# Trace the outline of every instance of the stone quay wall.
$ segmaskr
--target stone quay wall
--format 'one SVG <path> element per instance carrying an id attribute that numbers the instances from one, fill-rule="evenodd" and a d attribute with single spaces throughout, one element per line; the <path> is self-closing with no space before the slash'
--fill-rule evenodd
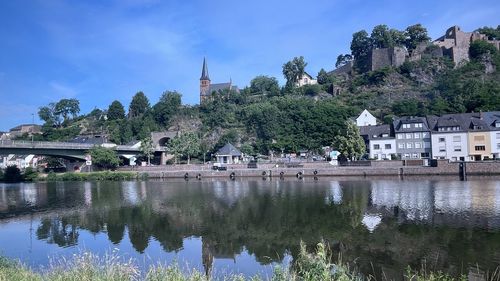
<path id="1" fill-rule="evenodd" d="M 211 169 L 211 165 L 177 165 L 129 168 L 122 168 L 119 170 L 128 171 L 135 171 L 141 174 L 147 174 L 151 178 L 219 178 L 244 177 L 309 177 L 332 176 L 351 176 L 355 177 L 380 176 L 392 176 L 396 177 L 403 176 L 458 176 L 481 175 L 500 175 L 500 161 L 468 162 L 450 162 L 447 160 L 433 160 L 432 166 L 403 166 L 403 161 L 371 161 L 371 166 L 354 166 L 350 167 L 338 166 L 333 166 L 326 162 L 320 162 L 302 163 L 300 167 L 288 167 L 282 164 L 258 164 L 258 168 L 247 168 L 244 164 L 227 165 L 227 170 L 221 171 Z"/>

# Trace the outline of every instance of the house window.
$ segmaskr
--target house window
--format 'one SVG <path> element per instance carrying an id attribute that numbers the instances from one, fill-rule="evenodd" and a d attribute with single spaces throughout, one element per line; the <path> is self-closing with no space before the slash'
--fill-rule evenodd
<path id="1" fill-rule="evenodd" d="M 376 150 L 380 149 L 380 145 L 378 144 L 374 144 L 374 149 Z"/>
<path id="2" fill-rule="evenodd" d="M 418 154 L 417 153 L 413 153 L 412 156 L 412 158 L 418 158 Z"/>
<path id="3" fill-rule="evenodd" d="M 497 149 L 499 149 L 500 151 L 500 143 L 497 143 Z"/>
<path id="4" fill-rule="evenodd" d="M 421 147 L 421 143 L 420 142 L 416 142 L 415 144 L 415 148 L 416 148 L 420 149 Z"/>
<path id="5" fill-rule="evenodd" d="M 410 124 L 403 124 L 402 127 L 404 129 L 409 129 L 410 128 Z"/>
<path id="6" fill-rule="evenodd" d="M 413 143 L 407 143 L 406 146 L 408 149 L 411 149 L 413 145 L 411 144 Z"/>
<path id="7" fill-rule="evenodd" d="M 428 138 L 429 137 L 429 133 L 427 132 L 422 132 L 422 138 Z"/>
<path id="8" fill-rule="evenodd" d="M 444 137 L 440 137 L 439 140 L 439 142 L 445 142 L 445 138 Z"/>
<path id="9" fill-rule="evenodd" d="M 389 135 L 384 133 L 383 135 L 382 133 L 382 137 L 388 137 Z"/>
<path id="10" fill-rule="evenodd" d="M 385 144 L 385 149 L 391 149 L 391 144 Z"/>
<path id="11" fill-rule="evenodd" d="M 422 128 L 423 126 L 423 124 L 421 123 L 416 123 L 415 126 L 415 128 Z"/>
<path id="12" fill-rule="evenodd" d="M 425 153 L 421 153 L 421 158 L 429 158 L 430 156 L 428 152 L 423 152 Z"/>
<path id="13" fill-rule="evenodd" d="M 475 151 L 485 151 L 485 146 L 483 145 L 477 145 L 479 146 L 475 146 Z"/>
<path id="14" fill-rule="evenodd" d="M 460 142 L 461 141 L 461 137 L 459 136 L 453 136 L 453 142 Z"/>
<path id="15" fill-rule="evenodd" d="M 410 156 L 410 154 L 406 153 L 404 154 L 404 158 L 409 158 Z"/>
<path id="16" fill-rule="evenodd" d="M 411 139 L 412 138 L 412 134 L 411 133 L 407 133 L 406 135 L 406 139 Z"/>
<path id="17" fill-rule="evenodd" d="M 496 133 L 496 139 L 500 139 L 500 133 Z"/>
<path id="18" fill-rule="evenodd" d="M 443 146 L 442 146 L 440 147 L 439 148 L 439 152 L 445 152 L 446 150 L 447 149 Z"/>
<path id="19" fill-rule="evenodd" d="M 399 143 L 398 146 L 399 149 L 404 149 L 404 143 Z"/>
<path id="20" fill-rule="evenodd" d="M 496 121 L 498 122 L 495 122 L 495 126 L 496 128 L 500 128 L 500 122 Z"/>
<path id="21" fill-rule="evenodd" d="M 415 139 L 419 139 L 420 137 L 420 133 L 414 133 L 414 137 Z"/>
<path id="22" fill-rule="evenodd" d="M 454 151 L 457 152 L 461 152 L 461 146 L 454 146 Z"/>
<path id="23" fill-rule="evenodd" d="M 404 134 L 397 134 L 397 138 L 399 139 L 403 139 Z"/>

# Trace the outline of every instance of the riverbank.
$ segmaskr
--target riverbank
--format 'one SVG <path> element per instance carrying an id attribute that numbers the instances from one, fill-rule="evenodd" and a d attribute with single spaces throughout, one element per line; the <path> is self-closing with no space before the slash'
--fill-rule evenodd
<path id="1" fill-rule="evenodd" d="M 171 178 L 201 179 L 204 178 L 222 178 L 233 179 L 241 177 L 262 177 L 269 178 L 292 177 L 327 177 L 350 176 L 354 177 L 387 176 L 391 177 L 412 176 L 457 176 L 464 179 L 468 176 L 491 176 L 500 175 L 500 162 L 496 161 L 484 162 L 450 162 L 447 160 L 433 160 L 430 166 L 410 166 L 402 161 L 366 161 L 363 166 L 333 166 L 326 162 L 315 162 L 305 163 L 292 167 L 280 164 L 259 164 L 257 168 L 248 168 L 242 164 L 227 165 L 225 170 L 213 170 L 210 165 L 177 165 L 161 166 L 139 167 L 132 168 L 126 167 L 118 169 L 121 171 L 132 171 L 150 178 L 166 179 Z"/>
<path id="2" fill-rule="evenodd" d="M 90 253 L 84 253 L 69 260 L 65 259 L 57 261 L 51 267 L 40 272 L 34 271 L 19 263 L 0 256 L 0 280 L 14 280 L 19 281 L 40 280 L 142 280 L 208 281 L 213 280 L 228 280 L 241 281 L 248 280 L 257 281 L 262 280 L 283 281 L 288 280 L 297 281 L 302 280 L 319 281 L 342 280 L 347 281 L 354 280 L 358 281 L 365 280 L 372 280 L 372 276 L 362 276 L 354 267 L 350 267 L 346 264 L 334 264 L 330 262 L 331 253 L 323 243 L 318 243 L 314 253 L 308 253 L 303 243 L 297 260 L 291 266 L 275 266 L 271 277 L 253 276 L 249 277 L 241 274 L 225 274 L 218 276 L 212 272 L 202 272 L 193 268 L 182 267 L 178 264 L 150 266 L 146 271 L 141 271 L 134 260 L 126 260 L 116 255 L 110 255 L 102 258 Z M 408 270 L 402 278 L 408 280 L 432 281 L 465 280 L 465 275 L 456 278 L 440 272 L 412 271 L 408 266 Z M 490 276 L 483 276 L 485 280 L 500 280 L 498 270 Z"/>

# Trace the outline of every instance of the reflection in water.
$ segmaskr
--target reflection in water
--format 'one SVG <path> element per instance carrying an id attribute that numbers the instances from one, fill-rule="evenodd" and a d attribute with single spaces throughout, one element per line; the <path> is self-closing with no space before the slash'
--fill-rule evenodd
<path id="1" fill-rule="evenodd" d="M 419 269 L 422 260 L 432 260 L 434 268 L 455 274 L 466 273 L 468 265 L 476 265 L 485 270 L 493 270 L 500 260 L 500 181 L 410 181 L 388 180 L 359 181 L 283 181 L 152 182 L 40 183 L 32 184 L 0 185 L 0 239 L 2 243 L 13 239 L 1 230 L 14 228 L 17 221 L 29 220 L 32 216 L 25 215 L 42 210 L 34 225 L 37 240 L 60 247 L 75 248 L 79 245 L 95 245 L 102 248 L 130 243 L 136 253 L 145 255 L 154 248 L 160 248 L 167 253 L 185 251 L 185 238 L 201 236 L 201 246 L 192 264 L 201 264 L 207 273 L 212 271 L 214 260 L 230 259 L 239 267 L 237 256 L 247 252 L 263 265 L 280 261 L 289 255 L 296 257 L 300 240 L 311 246 L 324 239 L 347 261 L 354 261 L 363 273 L 399 279 L 408 264 Z M 99 238 L 102 233 L 108 237 L 104 240 L 89 239 L 89 234 Z M 33 255 L 48 256 L 46 252 L 34 250 Z"/>

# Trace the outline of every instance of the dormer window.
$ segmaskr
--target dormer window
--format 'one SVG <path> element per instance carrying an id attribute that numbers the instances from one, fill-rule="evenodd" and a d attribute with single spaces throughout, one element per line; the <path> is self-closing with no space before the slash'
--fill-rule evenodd
<path id="1" fill-rule="evenodd" d="M 500 128 L 500 121 L 496 121 L 495 123 L 495 127 L 498 128 Z"/>

